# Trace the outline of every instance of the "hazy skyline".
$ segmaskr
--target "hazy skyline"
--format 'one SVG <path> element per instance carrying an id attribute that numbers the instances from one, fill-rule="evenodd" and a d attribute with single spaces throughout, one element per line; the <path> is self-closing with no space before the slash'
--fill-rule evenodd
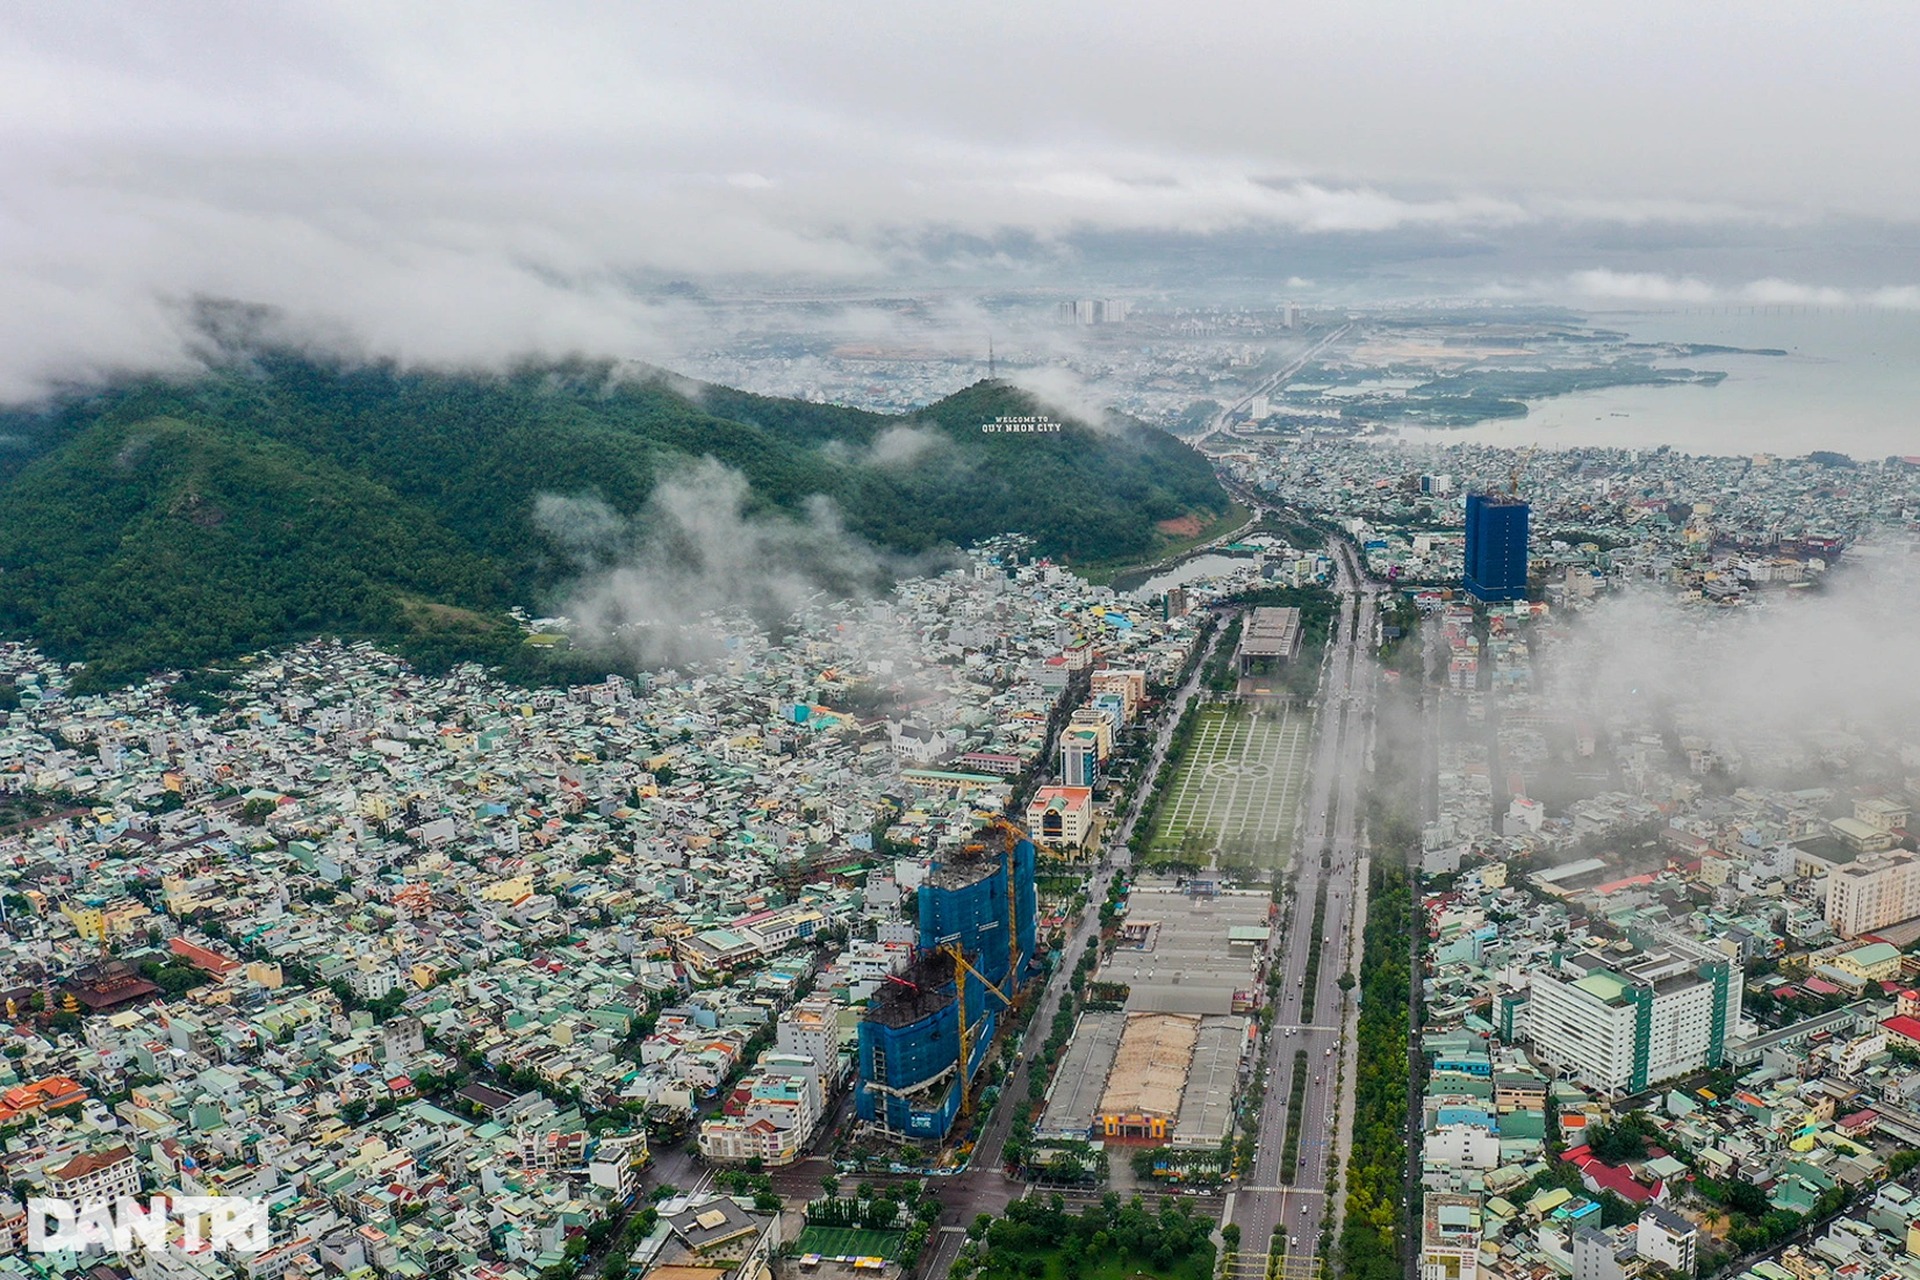
<path id="1" fill-rule="evenodd" d="M 1920 115 L 1920 24 L 1905 7 L 1603 4 L 1325 7 L 975 4 L 960 8 L 818 5 L 446 7 L 208 3 L 141 6 L 21 4 L 0 13 L 0 141 L 10 179 L 0 203 L 0 268 L 13 303 L 0 336 L 0 396 L 31 394 L 49 379 L 186 361 L 182 304 L 201 295 L 280 307 L 303 339 L 410 359 L 462 363 L 577 350 L 671 360 L 681 316 L 648 289 L 674 277 L 883 285 L 965 280 L 1012 288 L 1122 278 L 1131 252 L 1141 280 L 1166 237 L 1263 250 L 1252 272 L 1345 298 L 1378 262 L 1398 264 L 1380 289 L 1585 302 L 1813 302 L 1920 308 L 1920 145 L 1905 124 Z"/>

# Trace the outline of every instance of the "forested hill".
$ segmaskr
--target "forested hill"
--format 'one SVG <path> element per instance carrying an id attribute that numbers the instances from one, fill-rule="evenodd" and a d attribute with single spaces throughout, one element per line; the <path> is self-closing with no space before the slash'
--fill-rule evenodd
<path id="1" fill-rule="evenodd" d="M 185 383 L 154 380 L 0 416 L 0 629 L 32 637 L 57 657 L 87 661 L 92 685 L 163 667 L 190 667 L 273 643 L 325 632 L 379 637 L 428 662 L 467 657 L 525 663 L 505 608 L 550 604 L 570 570 L 532 518 L 538 495 L 596 495 L 624 515 L 642 517 L 656 480 L 707 456 L 745 475 L 757 505 L 796 509 L 816 493 L 834 500 L 849 530 L 885 548 L 915 552 L 1013 531 L 1034 537 L 1041 552 L 1081 563 L 1144 557 L 1160 543 L 1156 521 L 1224 513 L 1228 502 L 1203 458 L 1167 435 L 1128 421 L 1095 426 L 1070 419 L 1059 433 L 988 434 L 983 422 L 1046 411 L 1004 383 L 980 383 L 906 418 L 770 398 L 671 379 L 613 379 L 605 365 L 540 366 L 509 375 L 446 374 L 268 356 Z"/>

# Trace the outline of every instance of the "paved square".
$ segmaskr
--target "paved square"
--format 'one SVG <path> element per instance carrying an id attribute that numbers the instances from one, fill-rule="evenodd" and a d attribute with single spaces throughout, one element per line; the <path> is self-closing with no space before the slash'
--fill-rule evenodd
<path id="1" fill-rule="evenodd" d="M 1225 861 L 1250 861 L 1257 866 L 1282 867 L 1288 855 L 1310 753 L 1312 712 L 1275 704 L 1208 704 L 1199 709 L 1195 734 L 1184 758 L 1174 764 L 1175 774 L 1157 815 L 1149 855 L 1167 857 L 1183 852 L 1190 832 L 1197 833 L 1205 851 L 1221 847 Z"/>

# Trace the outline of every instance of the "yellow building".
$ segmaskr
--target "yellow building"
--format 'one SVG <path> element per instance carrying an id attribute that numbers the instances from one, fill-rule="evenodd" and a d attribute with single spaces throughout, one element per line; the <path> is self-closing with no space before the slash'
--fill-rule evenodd
<path id="1" fill-rule="evenodd" d="M 1833 967 L 1865 981 L 1885 981 L 1898 978 L 1901 971 L 1901 951 L 1888 943 L 1870 943 L 1834 956 L 1831 961 Z"/>
<path id="2" fill-rule="evenodd" d="M 129 899 L 122 899 L 99 906 L 74 906 L 65 902 L 60 905 L 60 912 L 67 918 L 83 941 L 96 944 L 112 940 L 124 939 L 145 928 L 153 913 L 143 904 Z"/>
<path id="3" fill-rule="evenodd" d="M 499 881 L 481 888 L 480 896 L 483 901 L 494 902 L 517 902 L 532 895 L 533 891 L 533 880 L 531 874 L 524 874 L 508 879 Z"/>

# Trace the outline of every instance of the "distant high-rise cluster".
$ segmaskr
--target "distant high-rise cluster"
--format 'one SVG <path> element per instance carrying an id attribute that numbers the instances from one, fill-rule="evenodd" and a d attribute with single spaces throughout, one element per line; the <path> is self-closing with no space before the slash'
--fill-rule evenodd
<path id="1" fill-rule="evenodd" d="M 1130 302 L 1118 299 L 1082 299 L 1074 301 L 1064 301 L 1058 304 L 1057 317 L 1060 323 L 1087 326 L 1122 323 L 1128 319 L 1130 312 Z"/>
<path id="2" fill-rule="evenodd" d="M 1463 583 L 1468 594 L 1483 602 L 1519 601 L 1527 598 L 1530 504 L 1511 494 L 1469 494 L 1466 507 L 1465 557 Z"/>

